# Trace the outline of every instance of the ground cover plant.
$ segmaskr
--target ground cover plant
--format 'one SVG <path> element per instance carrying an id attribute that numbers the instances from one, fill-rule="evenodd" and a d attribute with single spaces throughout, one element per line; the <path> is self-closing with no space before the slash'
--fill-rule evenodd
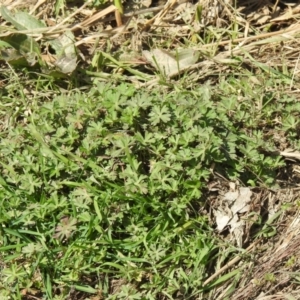
<path id="1" fill-rule="evenodd" d="M 1 8 L 3 32 L 0 36 L 1 60 L 0 221 L 0 299 L 263 299 L 268 296 L 284 299 L 298 299 L 298 191 L 299 127 L 298 123 L 299 107 L 297 69 L 293 46 L 297 39 L 298 26 L 272 29 L 281 19 L 285 25 L 291 19 L 274 5 L 273 21 L 241 12 L 242 4 L 223 6 L 228 15 L 219 14 L 220 27 L 211 15 L 211 8 L 202 3 L 194 3 L 183 12 L 176 9 L 182 4 L 172 0 L 161 6 L 148 8 L 142 12 L 116 1 L 113 6 L 101 1 L 79 3 L 56 1 L 53 5 L 40 1 L 32 5 L 6 1 Z M 245 40 L 242 16 L 248 16 L 250 37 Z M 242 40 L 246 43 L 228 51 L 229 39 L 235 45 Z M 50 16 L 57 18 L 55 25 L 51 23 Z M 278 47 L 286 47 L 286 51 L 279 52 Z M 146 14 L 158 12 L 154 18 Z M 100 20 L 100 25 L 89 26 Z M 257 24 L 267 24 L 263 29 Z"/>

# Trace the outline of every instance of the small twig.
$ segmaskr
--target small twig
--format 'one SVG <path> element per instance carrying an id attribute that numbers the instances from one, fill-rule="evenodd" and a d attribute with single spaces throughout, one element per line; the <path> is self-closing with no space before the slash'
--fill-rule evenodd
<path id="1" fill-rule="evenodd" d="M 116 11 L 116 7 L 114 5 L 110 5 L 110 6 L 104 9 L 97 13 L 85 20 L 75 25 L 71 28 L 71 31 L 73 31 L 79 28 L 83 28 L 86 27 L 92 23 L 112 12 Z"/>
<path id="2" fill-rule="evenodd" d="M 81 7 L 71 14 L 66 18 L 58 24 L 57 25 L 52 27 L 48 32 L 48 33 L 54 31 L 60 27 L 76 15 L 92 2 L 92 0 L 88 0 L 88 1 L 84 3 Z"/>
<path id="3" fill-rule="evenodd" d="M 278 5 L 279 4 L 279 0 L 276 0 L 276 2 L 273 7 L 273 13 L 275 13 Z"/>
<path id="4" fill-rule="evenodd" d="M 32 9 L 31 8 L 30 14 L 32 14 L 36 11 L 38 7 L 42 5 L 42 4 L 46 2 L 46 0 L 39 0 Z"/>
<path id="5" fill-rule="evenodd" d="M 241 256 L 237 256 L 225 265 L 211 276 L 203 283 L 204 286 L 211 282 L 212 281 L 216 278 L 222 273 L 228 269 L 241 260 L 242 257 Z M 261 239 L 257 240 L 248 247 L 245 251 L 246 252 L 248 252 L 254 248 L 260 241 L 260 240 Z"/>
<path id="6" fill-rule="evenodd" d="M 176 3 L 177 5 L 179 1 L 175 0 L 168 0 L 162 11 L 158 14 L 148 21 L 146 23 L 142 29 L 141 32 L 148 30 L 151 26 L 156 20 L 160 20 L 166 15 L 169 10 L 175 6 Z M 185 1 L 181 2 L 184 3 L 184 2 Z"/>
<path id="7" fill-rule="evenodd" d="M 156 12 L 162 10 L 164 7 L 164 5 L 159 6 L 150 8 L 143 9 L 128 13 L 125 13 L 124 16 L 126 17 L 130 17 L 138 15 L 145 14 L 153 12 Z"/>

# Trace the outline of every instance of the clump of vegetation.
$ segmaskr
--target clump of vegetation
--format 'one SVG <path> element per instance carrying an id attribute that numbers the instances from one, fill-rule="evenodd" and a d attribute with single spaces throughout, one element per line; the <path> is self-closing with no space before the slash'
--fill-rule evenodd
<path id="1" fill-rule="evenodd" d="M 56 96 L 52 101 L 32 102 L 26 113 L 19 115 L 14 124 L 2 137 L 0 147 L 2 172 L 0 193 L 1 203 L 2 240 L 1 245 L 4 264 L 1 276 L 3 297 L 12 293 L 18 294 L 25 290 L 38 289 L 50 296 L 56 287 L 64 287 L 62 295 L 66 295 L 72 286 L 80 290 L 96 293 L 101 291 L 106 299 L 111 299 L 108 284 L 112 278 L 122 281 L 119 294 L 146 299 L 154 299 L 162 294 L 175 295 L 180 292 L 186 297 L 204 289 L 203 280 L 207 275 L 209 263 L 214 257 L 218 247 L 205 215 L 201 214 L 204 204 L 202 194 L 215 171 L 230 179 L 244 179 L 244 183 L 262 184 L 273 184 L 275 170 L 283 165 L 280 157 L 262 154 L 274 146 L 273 140 L 265 137 L 254 99 L 248 96 L 241 103 L 236 95 L 228 96 L 229 90 L 223 89 L 223 97 L 206 84 L 190 92 L 185 90 L 162 94 L 157 91 L 136 90 L 132 85 L 124 84 L 117 86 L 99 83 L 87 93 L 77 92 Z M 93 282 L 87 281 L 92 276 Z"/>
<path id="2" fill-rule="evenodd" d="M 3 33 L 0 37 L 0 93 L 1 97 L 0 118 L 0 299 L 13 299 L 92 299 L 253 299 L 260 293 L 281 287 L 277 269 L 287 257 L 299 257 L 295 251 L 300 247 L 288 230 L 289 242 L 284 256 L 280 241 L 269 265 L 260 253 L 258 258 L 253 259 L 259 239 L 266 239 L 277 234 L 278 225 L 287 228 L 288 218 L 280 218 L 287 212 L 296 211 L 296 204 L 274 192 L 281 182 L 277 180 L 279 176 L 287 186 L 296 179 L 291 162 L 286 169 L 284 158 L 299 159 L 299 103 L 297 99 L 297 55 L 292 59 L 281 49 L 292 49 L 298 33 L 297 28 L 292 26 L 284 31 L 289 21 L 265 18 L 266 10 L 273 16 L 277 7 L 264 6 L 262 19 L 257 7 L 253 18 L 253 6 L 242 11 L 242 2 L 238 10 L 228 1 L 223 3 L 170 1 L 161 7 L 154 1 L 149 4 L 114 1 L 114 6 L 108 1 L 95 1 L 64 1 L 29 3 L 8 3 L 0 8 Z M 246 209 L 242 211 L 231 203 L 218 210 L 233 194 Z M 294 287 L 293 271 L 284 269 L 283 274 L 290 274 L 290 286 Z M 238 218 L 241 236 L 235 236 L 234 228 Z M 300 264 L 294 260 L 287 268 Z M 234 265 L 245 257 L 247 262 Z M 253 267 L 249 259 L 259 263 Z"/>

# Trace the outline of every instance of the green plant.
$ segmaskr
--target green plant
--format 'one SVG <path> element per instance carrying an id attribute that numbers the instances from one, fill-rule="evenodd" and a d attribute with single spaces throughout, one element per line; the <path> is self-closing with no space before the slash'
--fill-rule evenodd
<path id="1" fill-rule="evenodd" d="M 119 280 L 124 288 L 115 292 L 121 297 L 152 299 L 163 294 L 172 297 L 180 291 L 185 297 L 201 293 L 208 266 L 218 247 L 206 217 L 198 214 L 197 207 L 202 205 L 202 194 L 210 177 L 215 171 L 231 179 L 239 178 L 245 182 L 271 184 L 274 179 L 274 171 L 283 164 L 279 158 L 265 155 L 263 151 L 273 147 L 272 141 L 265 138 L 260 119 L 255 117 L 258 113 L 250 98 L 241 103 L 234 95 L 228 96 L 225 87 L 222 96 L 209 86 L 200 87 L 190 92 L 185 90 L 163 94 L 156 90 L 151 91 L 137 90 L 131 85 L 123 84 L 116 86 L 99 83 L 87 93 L 75 92 L 55 97 L 50 101 L 32 101 L 29 114 L 21 113 L 0 141 L 1 169 L 0 218 L 3 225 L 1 229 L 1 250 L 5 258 L 5 271 L 1 275 L 5 289 L 13 292 L 27 287 L 30 277 L 32 289 L 39 289 L 51 299 L 54 289 L 58 286 L 67 294 L 73 286 L 77 290 L 89 293 L 104 293 L 108 299 L 115 299 L 104 286 L 105 280 Z M 230 278 L 225 276 L 210 284 L 210 288 Z M 94 284 L 86 284 L 89 277 L 95 278 Z"/>

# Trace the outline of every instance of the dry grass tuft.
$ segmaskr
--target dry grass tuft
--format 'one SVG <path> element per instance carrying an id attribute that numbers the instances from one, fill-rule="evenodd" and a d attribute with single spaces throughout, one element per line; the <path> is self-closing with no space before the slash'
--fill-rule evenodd
<path id="1" fill-rule="evenodd" d="M 2 30 L 1 37 L 8 36 L 17 32 L 26 34 L 38 41 L 46 42 L 57 38 L 68 30 L 72 31 L 76 37 L 75 45 L 79 51 L 81 59 L 80 65 L 83 67 L 91 62 L 96 50 L 107 51 L 108 48 L 111 55 L 118 56 L 122 53 L 130 53 L 129 62 L 136 68 L 145 71 L 139 62 L 143 59 L 142 51 L 153 47 L 170 51 L 182 48 L 192 48 L 200 51 L 202 55 L 199 62 L 180 72 L 172 75 L 169 79 L 190 71 L 195 74 L 193 80 L 202 82 L 224 72 L 230 74 L 242 63 L 252 70 L 266 70 L 271 67 L 280 70 L 286 69 L 293 76 L 292 86 L 298 82 L 298 64 L 299 56 L 297 52 L 299 41 L 300 26 L 296 18 L 300 9 L 297 5 L 274 3 L 267 1 L 240 1 L 236 2 L 228 1 L 201 1 L 169 0 L 155 7 L 132 8 L 130 0 L 125 3 L 124 25 L 116 28 L 115 15 L 116 8 L 112 5 L 102 9 L 96 9 L 91 6 L 91 1 L 87 1 L 80 8 L 70 7 L 68 13 L 61 13 L 57 16 L 54 9 L 54 1 L 0 1 L 12 12 L 25 9 L 38 18 L 46 23 L 48 27 L 32 31 L 18 31 L 2 20 Z M 44 53 L 43 57 L 49 57 L 48 53 Z M 148 67 L 147 73 L 151 73 Z"/>

